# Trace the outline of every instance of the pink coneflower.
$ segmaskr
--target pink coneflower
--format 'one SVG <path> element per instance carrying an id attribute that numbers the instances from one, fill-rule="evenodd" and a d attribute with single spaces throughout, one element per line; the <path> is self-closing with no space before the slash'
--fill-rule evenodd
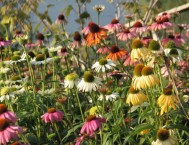
<path id="1" fill-rule="evenodd" d="M 89 26 L 88 25 L 80 32 L 83 33 L 84 35 L 88 35 L 86 34 L 90 33 Z"/>
<path id="2" fill-rule="evenodd" d="M 97 130 L 102 128 L 102 123 L 106 123 L 106 119 L 101 117 L 96 117 L 96 115 L 90 115 L 86 118 L 86 122 L 85 123 L 82 127 L 80 132 L 81 134 L 85 134 L 85 133 L 90 136 L 93 136 L 95 132 L 96 130 L 97 132 Z"/>
<path id="3" fill-rule="evenodd" d="M 174 41 L 175 40 L 175 36 L 173 35 L 168 35 L 168 37 L 167 38 L 163 38 L 161 42 L 162 42 L 163 47 L 164 46 L 170 41 Z"/>
<path id="4" fill-rule="evenodd" d="M 131 60 L 131 56 L 127 53 L 124 57 L 125 60 L 123 64 L 125 66 L 134 66 L 135 62 L 134 62 Z"/>
<path id="5" fill-rule="evenodd" d="M 143 26 L 141 22 L 139 21 L 137 21 L 137 23 L 136 21 L 130 30 L 133 32 L 140 33 L 141 32 L 145 32 L 147 30 L 147 26 Z"/>
<path id="6" fill-rule="evenodd" d="M 116 35 L 117 36 L 119 40 L 125 41 L 129 39 L 131 39 L 135 37 L 137 37 L 137 33 L 136 35 L 133 31 L 132 33 L 127 27 L 125 30 L 121 32 Z"/>
<path id="7" fill-rule="evenodd" d="M 156 18 L 156 20 L 158 20 L 166 18 L 170 19 L 171 17 L 172 16 L 168 13 L 164 12 L 165 13 L 159 14 Z"/>
<path id="8" fill-rule="evenodd" d="M 184 44 L 185 42 L 184 38 L 179 34 L 175 34 L 174 37 L 175 35 L 174 41 L 176 45 L 176 46 L 180 46 Z"/>
<path id="9" fill-rule="evenodd" d="M 0 47 L 6 46 L 11 44 L 11 41 L 7 41 L 4 39 L 0 37 Z"/>
<path id="10" fill-rule="evenodd" d="M 0 118 L 0 144 L 6 145 L 8 141 L 9 143 L 10 139 L 13 139 L 11 138 L 15 139 L 17 138 L 17 134 L 20 133 L 24 132 L 23 131 L 21 127 L 17 126 L 10 125 L 8 120 L 3 118 Z"/>
<path id="11" fill-rule="evenodd" d="M 141 40 L 143 44 L 144 44 L 147 48 L 149 44 L 152 39 L 152 37 L 146 36 L 148 37 L 143 37 Z"/>
<path id="12" fill-rule="evenodd" d="M 36 36 L 37 41 L 36 44 L 38 46 L 42 46 L 44 44 L 44 40 L 45 38 L 43 34 L 42 33 L 38 33 Z"/>
<path id="13" fill-rule="evenodd" d="M 185 60 L 180 60 L 182 61 L 177 62 L 177 64 L 180 69 L 180 70 L 184 72 L 184 71 L 188 71 L 189 69 L 189 61 Z"/>
<path id="14" fill-rule="evenodd" d="M 103 47 L 98 48 L 97 53 L 102 54 L 108 54 L 109 52 L 109 48 L 105 46 L 101 46 Z"/>
<path id="15" fill-rule="evenodd" d="M 161 73 L 163 77 L 168 77 L 169 75 L 168 71 L 166 67 L 167 66 L 165 66 L 161 68 Z M 181 75 L 182 73 L 183 72 L 175 68 L 173 73 L 174 73 L 175 76 Z"/>
<path id="16" fill-rule="evenodd" d="M 110 32 L 115 33 L 116 32 L 120 32 L 118 31 L 122 28 L 122 24 L 119 23 L 119 20 L 115 19 L 113 19 L 110 24 L 105 25 L 104 28 L 108 30 Z"/>
<path id="17" fill-rule="evenodd" d="M 62 121 L 63 115 L 64 114 L 60 111 L 54 108 L 49 108 L 47 112 L 46 114 L 45 112 L 45 114 L 41 116 L 42 120 L 46 121 L 44 122 L 47 123 L 52 122 L 50 123 L 55 122 L 57 122 Z"/>
<path id="18" fill-rule="evenodd" d="M 22 37 L 24 34 L 23 35 L 22 31 L 18 30 L 16 30 L 15 35 L 15 37 Z"/>
<path id="19" fill-rule="evenodd" d="M 0 104 L 0 118 L 3 118 L 9 120 L 11 122 L 15 123 L 17 119 L 16 115 L 12 112 L 8 110 L 7 111 L 7 106 L 4 104 Z"/>
<path id="20" fill-rule="evenodd" d="M 87 134 L 81 136 L 77 138 L 76 137 L 76 141 L 75 145 L 81 145 L 81 144 L 85 137 L 87 137 Z"/>
<path id="21" fill-rule="evenodd" d="M 172 27 L 173 25 L 174 24 L 170 23 L 168 17 L 163 17 L 163 18 L 156 20 L 156 22 L 152 24 L 147 28 L 154 31 L 165 29 L 169 27 Z"/>
<path id="22" fill-rule="evenodd" d="M 82 38 L 79 32 L 77 30 L 74 34 L 73 39 L 73 41 L 70 45 L 71 49 L 78 48 L 82 45 Z"/>
<path id="23" fill-rule="evenodd" d="M 62 48 L 61 49 L 57 51 L 58 56 L 60 56 L 65 57 L 69 55 L 69 54 L 66 48 L 64 47 Z"/>
<path id="24" fill-rule="evenodd" d="M 176 84 L 177 88 L 181 89 L 181 91 L 185 93 L 189 93 L 189 81 L 184 81 L 186 80 L 182 81 L 184 80 L 180 81 L 179 80 Z"/>
<path id="25" fill-rule="evenodd" d="M 26 43 L 25 46 L 27 48 L 32 48 L 36 46 L 36 44 L 34 43 L 28 42 L 30 43 Z"/>
<path id="26" fill-rule="evenodd" d="M 55 22 L 57 24 L 65 24 L 63 25 L 67 24 L 67 20 L 66 20 L 64 15 L 63 14 L 59 14 L 58 17 Z"/>

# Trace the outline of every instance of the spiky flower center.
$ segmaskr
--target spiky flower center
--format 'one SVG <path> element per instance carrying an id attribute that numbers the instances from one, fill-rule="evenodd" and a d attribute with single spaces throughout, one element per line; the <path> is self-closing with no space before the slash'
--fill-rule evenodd
<path id="1" fill-rule="evenodd" d="M 124 33 L 130 33 L 130 30 L 128 28 L 124 30 Z"/>
<path id="2" fill-rule="evenodd" d="M 53 113 L 56 112 L 56 108 L 49 108 L 47 112 L 49 113 Z"/>
<path id="3" fill-rule="evenodd" d="M 12 145 L 19 145 L 21 144 L 17 141 L 12 143 L 10 144 Z"/>
<path id="4" fill-rule="evenodd" d="M 116 53 L 119 52 L 119 47 L 117 46 L 112 46 L 110 49 L 111 54 L 112 53 Z"/>
<path id="5" fill-rule="evenodd" d="M 163 94 L 166 95 L 172 95 L 172 90 L 169 88 L 164 88 L 163 90 Z"/>
<path id="6" fill-rule="evenodd" d="M 143 46 L 143 45 L 142 41 L 138 39 L 134 39 L 132 42 L 132 47 L 133 49 L 142 48 Z"/>
<path id="7" fill-rule="evenodd" d="M 38 33 L 36 36 L 37 40 L 44 40 L 44 35 L 42 33 Z"/>
<path id="8" fill-rule="evenodd" d="M 15 55 L 11 57 L 11 60 L 14 61 L 20 60 L 22 58 L 18 55 Z"/>
<path id="9" fill-rule="evenodd" d="M 7 106 L 4 104 L 0 104 L 0 115 L 7 111 Z"/>
<path id="10" fill-rule="evenodd" d="M 35 54 L 31 51 L 29 51 L 28 54 L 31 58 L 34 58 L 35 56 Z"/>
<path id="11" fill-rule="evenodd" d="M 111 24 L 115 24 L 119 23 L 119 20 L 115 19 L 112 19 Z"/>
<path id="12" fill-rule="evenodd" d="M 133 25 L 133 27 L 142 27 L 142 23 L 138 21 L 134 23 L 136 24 Z"/>
<path id="13" fill-rule="evenodd" d="M 148 47 L 150 50 L 156 51 L 160 50 L 160 44 L 157 42 L 159 41 L 151 40 Z"/>
<path id="14" fill-rule="evenodd" d="M 89 115 L 88 117 L 87 115 L 86 121 L 89 122 L 96 119 L 96 115 Z"/>
<path id="15" fill-rule="evenodd" d="M 4 131 L 9 125 L 9 123 L 7 119 L 0 118 L 0 131 Z"/>
<path id="16" fill-rule="evenodd" d="M 63 53 L 67 52 L 67 50 L 64 46 L 61 50 L 61 53 Z"/>
<path id="17" fill-rule="evenodd" d="M 167 140 L 170 136 L 170 134 L 168 130 L 166 129 L 159 129 L 157 132 L 157 138 L 162 141 L 163 141 Z"/>
<path id="18" fill-rule="evenodd" d="M 103 65 L 107 64 L 107 60 L 104 58 L 103 58 L 99 60 L 99 64 L 102 65 Z"/>
<path id="19" fill-rule="evenodd" d="M 95 33 L 99 32 L 100 28 L 98 25 L 92 22 L 91 21 L 88 25 L 89 29 L 91 33 Z"/>
<path id="20" fill-rule="evenodd" d="M 65 78 L 65 80 L 73 81 L 77 79 L 78 79 L 78 75 L 74 73 L 72 73 L 68 74 Z"/>
<path id="21" fill-rule="evenodd" d="M 92 73 L 90 71 L 86 71 L 84 74 L 84 78 L 83 76 L 85 82 L 93 82 L 95 78 L 94 77 Z"/>
<path id="22" fill-rule="evenodd" d="M 166 48 L 176 48 L 175 42 L 174 41 L 170 41 L 166 44 Z"/>
<path id="23" fill-rule="evenodd" d="M 130 94 L 137 94 L 139 91 L 133 88 L 135 87 L 131 86 L 128 91 Z"/>
<path id="24" fill-rule="evenodd" d="M 168 35 L 169 40 L 170 39 L 174 39 L 175 38 L 174 35 Z"/>
<path id="25" fill-rule="evenodd" d="M 179 55 L 177 49 L 171 49 L 169 53 L 170 55 L 177 56 Z"/>
<path id="26" fill-rule="evenodd" d="M 21 80 L 20 76 L 18 75 L 13 76 L 11 77 L 11 81 L 14 81 Z"/>
<path id="27" fill-rule="evenodd" d="M 61 21 L 65 20 L 65 16 L 63 14 L 59 14 L 58 16 L 58 20 L 63 20 Z"/>
<path id="28" fill-rule="evenodd" d="M 143 64 L 137 64 L 134 69 L 134 75 L 140 77 L 142 74 L 141 73 L 144 66 Z"/>
<path id="29" fill-rule="evenodd" d="M 38 54 L 36 57 L 36 61 L 41 61 L 45 60 L 45 55 L 43 54 Z"/>
<path id="30" fill-rule="evenodd" d="M 142 68 L 142 73 L 141 71 L 142 75 L 147 76 L 153 74 L 153 69 L 150 67 L 146 66 Z"/>
<path id="31" fill-rule="evenodd" d="M 74 40 L 77 41 L 81 41 L 81 36 L 79 32 L 75 32 L 74 35 Z"/>

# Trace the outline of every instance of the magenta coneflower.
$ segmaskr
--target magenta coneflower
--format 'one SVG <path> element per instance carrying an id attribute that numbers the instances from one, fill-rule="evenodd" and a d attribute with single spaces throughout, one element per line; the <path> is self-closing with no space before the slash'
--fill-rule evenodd
<path id="1" fill-rule="evenodd" d="M 102 128 L 102 123 L 106 123 L 106 119 L 101 117 L 96 117 L 96 115 L 90 115 L 88 116 L 87 116 L 85 124 L 83 125 L 80 132 L 81 134 L 85 134 L 85 133 L 90 136 L 93 136 L 95 132 L 96 130 L 97 132 L 97 130 Z"/>
<path id="2" fill-rule="evenodd" d="M 104 28 L 108 30 L 110 32 L 115 33 L 116 32 L 120 32 L 118 31 L 122 28 L 122 24 L 119 23 L 119 20 L 115 19 L 113 19 L 110 24 L 105 25 Z"/>
<path id="3" fill-rule="evenodd" d="M 100 54 L 108 54 L 109 52 L 109 48 L 105 46 L 103 46 L 97 49 L 99 50 L 95 51 Z"/>
<path id="4" fill-rule="evenodd" d="M 17 138 L 17 134 L 20 133 L 24 132 L 23 131 L 21 127 L 17 126 L 10 125 L 8 120 L 3 118 L 0 118 L 0 144 L 6 145 L 8 141 L 9 143 L 10 139 L 13 139 L 11 138 L 15 139 Z"/>
<path id="5" fill-rule="evenodd" d="M 176 46 L 178 46 L 178 47 L 183 45 L 185 42 L 184 38 L 179 34 L 178 34 L 173 35 L 175 36 L 174 43 L 175 41 Z"/>
<path id="6" fill-rule="evenodd" d="M 69 55 L 69 54 L 66 48 L 64 47 L 62 48 L 61 49 L 57 51 L 58 56 L 60 56 L 65 57 Z"/>
<path id="7" fill-rule="evenodd" d="M 167 38 L 163 38 L 161 42 L 162 42 L 163 47 L 164 46 L 170 41 L 174 41 L 175 40 L 175 36 L 173 35 L 168 35 L 168 37 Z"/>
<path id="8" fill-rule="evenodd" d="M 135 32 L 131 32 L 127 27 L 125 30 L 121 32 L 116 35 L 117 36 L 119 40 L 126 41 L 129 39 L 131 39 L 138 36 L 137 35 Z"/>
<path id="9" fill-rule="evenodd" d="M 50 123 L 54 122 L 58 122 L 62 121 L 63 115 L 64 114 L 60 111 L 54 108 L 49 108 L 47 112 L 46 114 L 45 112 L 45 114 L 41 116 L 42 120 L 46 121 L 44 122 L 47 123 L 52 122 Z"/>
<path id="10" fill-rule="evenodd" d="M 17 119 L 16 115 L 12 112 L 8 110 L 6 105 L 4 104 L 0 104 L 0 118 L 3 118 L 9 120 L 11 122 L 15 123 Z"/>
<path id="11" fill-rule="evenodd" d="M 6 46 L 11 44 L 11 41 L 7 41 L 4 39 L 0 37 L 0 47 Z"/>
<path id="12" fill-rule="evenodd" d="M 169 27 L 172 27 L 173 25 L 173 24 L 169 22 L 169 18 L 167 17 L 163 17 L 163 18 L 156 20 L 156 22 L 152 24 L 147 28 L 154 31 L 165 29 Z"/>
<path id="13" fill-rule="evenodd" d="M 145 32 L 147 30 L 147 26 L 143 26 L 141 22 L 139 21 L 137 21 L 137 23 L 136 21 L 130 30 L 133 32 L 140 33 L 141 32 Z"/>

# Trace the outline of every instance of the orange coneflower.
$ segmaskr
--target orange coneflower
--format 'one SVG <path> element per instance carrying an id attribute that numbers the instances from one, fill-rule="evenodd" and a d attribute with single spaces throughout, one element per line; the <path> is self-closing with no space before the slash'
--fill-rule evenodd
<path id="1" fill-rule="evenodd" d="M 110 52 L 108 56 L 107 55 L 106 59 L 110 59 L 114 61 L 115 60 L 117 60 L 123 58 L 123 56 L 125 56 L 127 52 L 125 51 L 127 50 L 121 49 L 117 46 L 115 46 L 117 45 L 113 46 L 110 48 Z"/>
<path id="2" fill-rule="evenodd" d="M 101 42 L 100 41 L 100 40 L 107 37 L 106 30 L 106 29 L 100 27 L 96 24 L 92 22 L 89 22 L 88 27 L 90 32 L 87 34 L 86 38 L 87 46 L 95 45 Z"/>

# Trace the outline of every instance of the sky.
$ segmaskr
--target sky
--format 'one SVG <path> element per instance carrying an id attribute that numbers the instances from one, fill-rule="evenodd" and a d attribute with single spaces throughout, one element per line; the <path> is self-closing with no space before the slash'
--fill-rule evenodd
<path id="1" fill-rule="evenodd" d="M 91 16 L 93 22 L 97 23 L 97 12 L 94 11 L 93 8 L 94 5 L 103 5 L 105 6 L 105 10 L 101 14 L 100 25 L 103 26 L 111 22 L 111 21 L 115 16 L 115 10 L 114 5 L 109 3 L 108 1 L 104 0 L 93 0 L 87 5 L 87 9 Z M 76 0 L 44 0 L 44 3 L 41 3 L 39 6 L 39 12 L 43 12 L 46 10 L 46 6 L 49 4 L 53 4 L 54 6 L 49 9 L 49 13 L 50 17 L 54 23 L 57 17 L 62 11 L 63 9 L 69 5 L 72 5 L 77 11 L 77 7 L 75 1 Z M 78 18 L 78 15 L 74 12 L 72 11 L 68 19 L 68 25 L 66 26 L 66 30 L 70 33 L 72 33 L 76 31 L 78 31 L 79 26 L 75 21 L 76 18 Z M 40 21 L 34 16 L 33 15 L 33 19 L 36 23 L 34 25 L 38 23 Z"/>

